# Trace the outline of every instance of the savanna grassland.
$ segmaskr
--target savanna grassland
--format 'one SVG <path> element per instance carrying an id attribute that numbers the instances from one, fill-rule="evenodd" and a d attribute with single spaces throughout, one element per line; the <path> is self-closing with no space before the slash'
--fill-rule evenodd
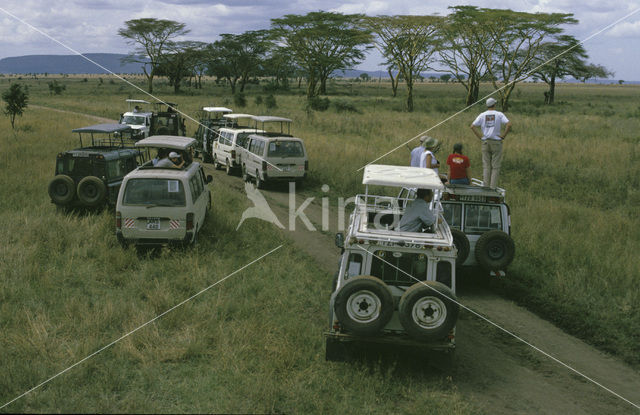
<path id="1" fill-rule="evenodd" d="M 0 237 L 0 324 L 2 328 L 0 363 L 5 375 L 0 381 L 0 405 L 281 244 L 282 249 L 4 409 L 9 411 L 268 412 L 329 412 L 476 413 L 447 380 L 432 374 L 373 364 L 325 364 L 322 338 L 331 278 L 270 225 L 250 220 L 234 231 L 247 202 L 244 195 L 214 184 L 214 209 L 195 250 L 165 251 L 157 257 L 139 257 L 133 249 L 121 250 L 114 237 L 113 211 L 87 215 L 64 214 L 51 205 L 45 189 L 53 173 L 55 154 L 78 145 L 70 129 L 95 123 L 85 117 L 40 109 L 36 105 L 116 119 L 125 108 L 124 98 L 143 98 L 142 93 L 108 76 L 57 78 L 68 87 L 61 95 L 49 95 L 46 79 L 10 79 L 29 86 L 31 108 L 16 121 L 17 131 L 11 132 L 8 117 L 1 117 L 0 222 L 4 231 Z M 517 85 L 508 115 L 515 127 L 507 139 L 500 185 L 507 189 L 517 253 L 506 280 L 492 281 L 492 287 L 515 299 L 570 332 L 636 366 L 640 365 L 640 215 L 640 86 L 628 85 L 558 85 L 555 106 L 543 106 L 543 84 Z M 194 117 L 198 108 L 207 105 L 226 105 L 238 112 L 280 115 L 294 119 L 292 133 L 304 139 L 310 156 L 310 179 L 305 191 L 320 194 L 320 184 L 329 184 L 331 197 L 349 197 L 361 190 L 359 168 L 398 146 L 402 147 L 377 163 L 407 164 L 408 149 L 401 144 L 463 109 L 463 87 L 452 84 L 417 84 L 414 113 L 403 112 L 403 90 L 393 99 L 389 83 L 337 81 L 329 85 L 330 108 L 324 112 L 307 110 L 301 89 L 276 94 L 277 108 L 268 109 L 255 101 L 268 95 L 259 85 L 248 85 L 246 108 L 237 108 L 228 89 L 207 80 L 203 90 L 188 89 L 176 97 L 161 79 L 155 90 L 158 97 L 179 104 L 179 109 Z M 480 104 L 428 132 L 442 141 L 442 160 L 455 142 L 462 142 L 471 159 L 473 176 L 481 177 L 480 146 L 468 126 L 482 108 Z M 7 89 L 9 78 L 0 78 L 0 90 Z M 139 86 L 144 85 L 142 78 L 127 76 Z M 197 126 L 188 122 L 189 135 Z"/>

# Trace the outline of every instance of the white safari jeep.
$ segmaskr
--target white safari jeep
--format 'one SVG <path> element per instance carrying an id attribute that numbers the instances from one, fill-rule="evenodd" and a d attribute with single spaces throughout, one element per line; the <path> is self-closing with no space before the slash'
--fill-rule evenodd
<path id="1" fill-rule="evenodd" d="M 452 230 L 455 245 L 458 249 L 458 258 L 457 262 L 459 266 L 479 266 L 494 275 L 504 276 L 508 265 L 513 261 L 515 254 L 515 244 L 510 235 L 511 224 L 509 207 L 505 200 L 506 191 L 501 188 L 493 188 L 485 187 L 482 181 L 474 178 L 471 185 L 445 185 L 441 197 L 444 217 Z M 413 190 L 404 188 L 399 197 L 413 197 Z"/>
<path id="2" fill-rule="evenodd" d="M 153 113 L 150 111 L 143 108 L 151 104 L 145 100 L 127 99 L 126 101 L 129 107 L 128 111 L 122 114 L 119 121 L 120 124 L 129 125 L 134 132 L 134 139 L 140 139 L 145 138 L 149 136 Z M 135 105 L 136 108 L 132 109 L 131 105 Z"/>
<path id="3" fill-rule="evenodd" d="M 177 136 L 154 136 L 136 142 L 136 147 L 158 148 L 182 153 L 185 164 L 181 168 L 167 167 L 157 167 L 150 161 L 125 176 L 118 197 L 116 208 L 116 237 L 124 247 L 129 243 L 140 245 L 195 244 L 198 234 L 204 223 L 208 212 L 211 208 L 211 195 L 207 184 L 212 181 L 212 176 L 205 176 L 203 168 L 199 163 L 191 161 L 190 153 L 197 140 L 192 138 Z"/>
<path id="4" fill-rule="evenodd" d="M 326 335 L 326 360 L 342 360 L 349 350 L 348 345 L 356 343 L 389 343 L 427 348 L 444 352 L 450 358 L 455 347 L 454 336 L 459 307 L 455 296 L 456 284 L 455 266 L 457 253 L 449 227 L 442 217 L 442 208 L 438 198 L 444 186 L 432 169 L 398 166 L 368 165 L 364 172 L 365 194 L 356 195 L 355 206 L 346 235 L 336 234 L 336 244 L 343 250 L 330 301 L 330 327 Z M 406 232 L 398 230 L 398 224 L 410 199 L 400 200 L 396 197 L 371 195 L 368 190 L 371 185 L 430 189 L 435 192 L 431 207 L 438 219 L 434 226 L 421 232 Z M 389 189 L 381 188 L 383 192 L 389 194 Z"/>

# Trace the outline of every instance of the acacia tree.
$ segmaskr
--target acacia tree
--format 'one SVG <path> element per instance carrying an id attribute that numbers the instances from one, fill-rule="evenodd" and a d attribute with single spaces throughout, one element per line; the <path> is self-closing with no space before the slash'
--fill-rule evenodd
<path id="1" fill-rule="evenodd" d="M 297 76 L 300 71 L 298 67 L 290 60 L 291 53 L 288 48 L 282 47 L 273 47 L 267 58 L 264 61 L 264 74 L 273 77 L 274 81 L 274 85 L 276 88 L 289 89 L 289 79 Z"/>
<path id="2" fill-rule="evenodd" d="M 542 44 L 540 52 L 532 62 L 532 73 L 535 79 L 539 79 L 547 83 L 549 89 L 545 93 L 545 104 L 553 104 L 555 97 L 555 88 L 556 80 L 571 76 L 577 79 L 588 79 L 594 77 L 602 77 L 613 76 L 613 74 L 604 67 L 587 63 L 588 54 L 577 39 L 569 35 L 561 35 L 553 40 Z"/>
<path id="3" fill-rule="evenodd" d="M 465 87 L 467 93 L 465 103 L 470 106 L 478 100 L 480 81 L 486 73 L 486 67 L 482 52 L 488 42 L 488 26 L 490 22 L 484 21 L 485 15 L 474 6 L 455 6 L 449 8 L 454 11 L 446 17 L 441 31 L 442 41 L 442 46 L 439 52 L 440 62 L 446 67 L 448 72 L 461 84 Z"/>
<path id="4" fill-rule="evenodd" d="M 226 78 L 229 82 L 233 93 L 235 94 L 237 82 L 240 81 L 240 92 L 244 92 L 244 87 L 251 76 L 260 73 L 262 66 L 262 61 L 271 45 L 269 38 L 269 32 L 264 30 L 257 31 L 248 31 L 238 35 L 232 34 L 221 34 L 221 39 L 215 42 L 210 49 L 211 53 L 210 56 L 209 73 L 217 76 Z"/>
<path id="5" fill-rule="evenodd" d="M 430 67 L 434 53 L 437 49 L 439 41 L 437 35 L 442 18 L 435 16 L 379 16 L 366 19 L 368 26 L 376 36 L 375 42 L 384 57 L 397 68 L 407 87 L 407 111 L 412 112 L 414 108 L 413 99 L 413 87 L 416 76 Z"/>
<path id="6" fill-rule="evenodd" d="M 195 71 L 195 67 L 202 42 L 183 41 L 181 42 L 173 42 L 167 52 L 160 58 L 160 63 L 156 69 L 156 75 L 163 76 L 167 76 L 169 82 L 174 88 L 174 93 L 179 94 L 183 78 L 192 77 Z"/>
<path id="7" fill-rule="evenodd" d="M 516 12 L 509 10 L 487 9 L 478 9 L 483 15 L 482 20 L 487 23 L 488 41 L 481 46 L 482 57 L 487 70 L 488 75 L 499 94 L 502 110 L 507 112 L 509 98 L 517 82 L 529 77 L 528 70 L 532 61 L 538 56 L 544 40 L 562 32 L 561 25 L 578 23 L 576 19 L 572 18 L 572 14 L 556 13 L 534 13 Z M 504 85 L 499 85 L 499 81 Z"/>
<path id="8" fill-rule="evenodd" d="M 6 104 L 4 113 L 10 117 L 12 129 L 15 129 L 15 120 L 16 116 L 22 116 L 28 104 L 28 92 L 26 88 L 23 91 L 22 85 L 18 83 L 13 83 L 7 91 L 3 92 L 2 97 Z"/>
<path id="9" fill-rule="evenodd" d="M 277 42 L 291 51 L 291 57 L 306 74 L 307 78 L 307 97 L 312 98 L 321 94 L 326 94 L 326 81 L 334 71 L 352 67 L 364 59 L 366 47 L 371 43 L 371 34 L 364 24 L 364 16 L 360 14 L 345 15 L 338 13 L 320 11 L 309 13 L 305 15 L 286 15 L 282 18 L 272 19 L 272 32 Z"/>
<path id="10" fill-rule="evenodd" d="M 125 22 L 125 27 L 118 30 L 118 34 L 126 40 L 128 44 L 137 45 L 137 49 L 124 59 L 129 62 L 141 63 L 143 71 L 148 81 L 148 92 L 153 93 L 153 79 L 159 66 L 162 62 L 162 57 L 172 47 L 175 38 L 189 33 L 189 30 L 185 29 L 186 24 L 175 21 L 151 18 L 144 18 L 131 20 Z"/>

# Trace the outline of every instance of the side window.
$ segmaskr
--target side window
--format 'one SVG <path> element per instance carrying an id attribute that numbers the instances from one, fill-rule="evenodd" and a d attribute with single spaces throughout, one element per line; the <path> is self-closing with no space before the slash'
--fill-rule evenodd
<path id="1" fill-rule="evenodd" d="M 200 175 L 196 174 L 191 178 L 189 182 L 192 194 L 192 203 L 195 203 L 199 197 L 203 190 L 202 182 L 201 179 Z"/>
<path id="2" fill-rule="evenodd" d="M 263 141 L 260 142 L 260 146 L 258 152 L 258 153 L 261 157 L 265 155 L 264 154 L 265 142 Z"/>
<path id="3" fill-rule="evenodd" d="M 451 288 L 452 282 L 452 267 L 450 262 L 446 261 L 440 261 L 437 263 L 436 276 L 436 281 L 441 283 Z"/>
<path id="4" fill-rule="evenodd" d="M 443 212 L 444 218 L 449 226 L 456 229 L 461 229 L 462 209 L 462 205 L 457 203 L 442 203 L 443 208 Z"/>

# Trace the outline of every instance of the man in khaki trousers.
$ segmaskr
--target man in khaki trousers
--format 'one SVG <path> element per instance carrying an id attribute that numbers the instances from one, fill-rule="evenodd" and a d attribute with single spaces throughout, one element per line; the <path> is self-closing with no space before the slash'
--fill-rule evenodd
<path id="1" fill-rule="evenodd" d="M 508 119 L 502 112 L 495 110 L 496 100 L 490 97 L 486 102 L 487 110 L 479 115 L 470 126 L 475 135 L 482 141 L 483 177 L 484 185 L 494 188 L 497 187 L 502 158 L 502 150 L 503 142 L 511 128 L 511 123 Z M 503 131 L 503 125 L 505 126 Z"/>

